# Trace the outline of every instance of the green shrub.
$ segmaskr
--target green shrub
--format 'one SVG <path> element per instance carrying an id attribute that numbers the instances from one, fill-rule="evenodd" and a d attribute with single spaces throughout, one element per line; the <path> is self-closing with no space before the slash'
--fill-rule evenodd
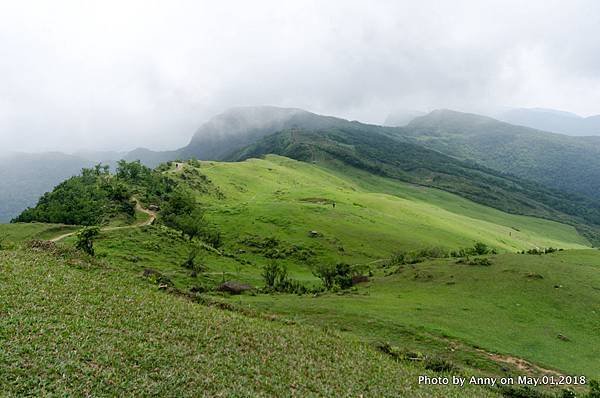
<path id="1" fill-rule="evenodd" d="M 264 266 L 261 274 L 265 283 L 265 290 L 269 292 L 293 293 L 300 294 L 305 294 L 308 290 L 300 282 L 293 280 L 288 277 L 287 268 L 273 261 Z"/>
<path id="2" fill-rule="evenodd" d="M 197 262 L 196 260 L 199 253 L 199 249 L 195 248 L 191 250 L 186 259 L 181 265 L 183 267 L 192 271 L 194 274 L 198 272 L 202 272 L 204 270 L 204 266 Z"/>
<path id="3" fill-rule="evenodd" d="M 345 263 L 339 263 L 335 265 L 327 264 L 328 265 L 323 264 L 319 265 L 313 270 L 313 274 L 321 280 L 325 289 L 327 290 L 342 289 L 346 289 L 352 286 L 352 277 L 354 274 L 351 266 Z"/>
<path id="4" fill-rule="evenodd" d="M 465 259 L 461 258 L 455 263 L 459 264 L 463 264 L 481 266 L 491 266 L 492 264 L 491 260 L 487 258 L 475 258 L 471 259 L 467 258 Z"/>
<path id="5" fill-rule="evenodd" d="M 75 247 L 93 257 L 95 253 L 93 245 L 95 238 L 99 235 L 100 231 L 99 227 L 94 226 L 92 227 L 85 227 L 77 233 L 77 241 Z"/>
<path id="6" fill-rule="evenodd" d="M 465 257 L 479 255 L 497 254 L 496 249 L 490 248 L 487 244 L 480 242 L 476 242 L 473 247 L 469 248 L 463 248 L 456 251 L 452 251 L 450 254 L 451 257 Z"/>
<path id="7" fill-rule="evenodd" d="M 276 280 L 278 279 L 280 272 L 280 267 L 277 263 L 273 261 L 263 267 L 261 274 L 266 287 L 270 288 L 274 288 Z"/>
<path id="8" fill-rule="evenodd" d="M 563 249 L 555 248 L 551 247 L 545 248 L 536 248 L 538 247 L 527 250 L 524 250 L 519 253 L 523 254 L 538 255 L 548 254 L 560 251 L 563 251 Z"/>
<path id="9" fill-rule="evenodd" d="M 596 380 L 590 380 L 589 383 L 590 390 L 587 395 L 587 398 L 600 398 L 600 382 Z"/>

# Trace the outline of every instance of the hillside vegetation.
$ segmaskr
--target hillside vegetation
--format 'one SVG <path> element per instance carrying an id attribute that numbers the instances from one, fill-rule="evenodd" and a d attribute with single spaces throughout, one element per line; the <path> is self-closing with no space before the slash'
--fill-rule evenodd
<path id="1" fill-rule="evenodd" d="M 443 191 L 408 184 L 371 174 L 337 163 L 320 166 L 271 155 L 262 160 L 254 159 L 237 163 L 200 162 L 199 172 L 206 175 L 222 193 L 224 198 L 201 194 L 199 199 L 207 209 L 207 215 L 219 226 L 225 235 L 259 234 L 263 235 L 276 234 L 285 239 L 308 244 L 320 243 L 329 245 L 323 253 L 333 253 L 341 259 L 367 256 L 381 258 L 398 250 L 437 246 L 453 249 L 470 246 L 478 240 L 502 250 L 514 251 L 538 247 L 582 248 L 589 244 L 574 228 L 566 225 L 534 218 L 509 214 L 480 205 Z M 323 239 L 315 239 L 308 236 L 311 229 L 323 234 Z"/>
<path id="2" fill-rule="evenodd" d="M 0 251 L 0 305 L 3 315 L 0 319 L 0 383 L 4 396 L 80 395 L 239 396 L 281 396 L 291 394 L 306 396 L 356 396 L 363 393 L 372 396 L 488 396 L 492 393 L 476 388 L 464 389 L 418 385 L 418 377 L 423 371 L 408 364 L 401 364 L 350 338 L 305 327 L 252 318 L 199 305 L 186 299 L 165 294 L 129 275 L 76 257 L 55 257 L 51 254 L 27 251 Z"/>
<path id="3" fill-rule="evenodd" d="M 491 264 L 486 266 L 459 263 L 455 260 L 439 260 L 413 265 L 405 265 L 379 274 L 350 294 L 342 295 L 330 294 L 316 298 L 308 296 L 280 295 L 243 296 L 235 300 L 238 304 L 284 315 L 305 323 L 332 327 L 375 341 L 386 341 L 404 351 L 420 352 L 424 353 L 433 351 L 457 364 L 461 363 L 501 373 L 501 368 L 511 363 L 511 356 L 527 359 L 543 369 L 552 369 L 569 374 L 584 374 L 591 378 L 600 378 L 598 359 L 600 352 L 600 336 L 597 332 L 600 321 L 600 254 L 595 250 L 582 250 L 543 255 L 526 255 L 506 254 L 489 257 Z M 491 353 L 478 356 L 474 346 Z M 545 373 L 531 365 L 529 371 L 533 373 Z M 435 339 L 430 336 L 446 336 L 446 340 Z M 485 363 L 495 358 L 496 364 Z M 462 346 L 465 342 L 470 349 Z"/>
<path id="4" fill-rule="evenodd" d="M 274 153 L 304 161 L 321 162 L 333 159 L 374 174 L 413 183 L 442 189 L 459 195 L 479 203 L 512 213 L 529 215 L 562 221 L 575 225 L 593 241 L 597 243 L 600 220 L 600 203 L 583 197 L 546 188 L 539 184 L 508 175 L 471 163 L 467 163 L 412 143 L 393 138 L 389 129 L 355 123 L 351 126 L 320 130 L 293 129 L 274 134 L 265 138 L 232 156 L 232 161 Z"/>
<path id="5" fill-rule="evenodd" d="M 149 169 L 138 162 L 132 162 L 120 161 L 115 174 L 111 174 L 107 165 L 97 165 L 93 168 L 83 168 L 81 174 L 70 178 L 55 187 L 52 191 L 45 194 L 40 198 L 36 206 L 25 210 L 12 222 L 28 222 L 57 223 L 75 225 L 94 225 L 105 224 L 120 218 L 124 221 L 133 222 L 136 214 L 134 196 L 139 198 L 145 203 L 153 202 L 160 203 L 173 192 L 173 187 L 169 179 L 163 177 L 160 172 Z"/>
<path id="6" fill-rule="evenodd" d="M 0 251 L 9 266 L 25 268 L 3 273 L 2 282 L 20 286 L 21 291 L 37 291 L 12 274 L 19 274 L 46 291 L 65 285 L 56 302 L 65 301 L 66 289 L 77 294 L 76 307 L 58 310 L 53 298 L 30 311 L 49 312 L 48 321 L 74 330 L 82 324 L 81 339 L 91 343 L 81 350 L 102 380 L 115 381 L 84 385 L 80 373 L 87 365 L 76 353 L 60 359 L 75 381 L 50 383 L 48 388 L 116 393 L 118 385 L 138 385 L 142 393 L 152 388 L 167 392 L 155 384 L 173 363 L 183 364 L 163 387 L 182 393 L 184 381 L 194 380 L 190 388 L 241 395 L 281 395 L 292 384 L 309 395 L 344 395 L 360 391 L 372 395 L 434 396 L 439 393 L 400 380 L 386 386 L 383 374 L 368 376 L 390 366 L 413 375 L 430 370 L 480 376 L 579 374 L 598 379 L 596 329 L 598 308 L 597 250 L 589 249 L 589 242 L 572 226 L 538 218 L 512 214 L 478 204 L 448 192 L 371 173 L 325 156 L 312 164 L 274 155 L 236 163 L 195 161 L 165 165 L 154 171 L 171 189 L 161 202 L 156 224 L 102 231 L 94 243 L 96 261 L 67 251 L 77 239 L 69 236 L 47 252 L 13 250 L 31 237 L 48 236 L 49 225 L 20 223 L 0 227 L 9 251 Z M 317 365 L 327 372 L 350 375 L 346 385 L 333 376 L 301 385 L 295 381 L 312 375 L 291 370 L 293 362 L 320 361 L 321 355 L 325 364 L 336 354 L 335 365 Z M 352 286 L 335 285 L 325 290 L 319 271 L 342 263 L 363 277 L 362 283 Z M 265 383 L 223 385 L 222 379 L 240 373 L 239 366 L 278 378 L 273 388 Z M 287 286 L 297 294 L 286 294 L 266 285 L 265 270 L 276 266 L 285 269 Z M 280 349 L 245 336 L 265 336 L 266 341 L 276 334 L 285 340 L 280 351 L 296 350 L 295 354 L 276 361 Z M 118 323 L 111 314 L 127 319 L 135 312 L 137 321 L 118 327 L 120 337 L 103 332 L 105 325 Z M 225 281 L 251 288 L 250 293 L 237 296 L 219 292 Z M 57 362 L 45 354 L 38 370 L 52 379 Z M 30 295 L 17 302 L 11 290 L 11 308 L 26 308 L 37 299 Z M 37 346 L 58 345 L 70 353 L 70 342 L 47 337 Z M 296 339 L 300 346 L 303 336 L 321 343 L 298 350 L 287 339 Z M 232 327 L 212 329 L 198 337 L 193 333 L 214 322 Z M 333 338 L 352 351 L 340 351 L 339 345 L 321 352 L 329 343 L 321 338 Z M 537 255 L 515 253 L 551 247 L 563 250 Z M 110 362 L 94 345 L 118 354 L 119 362 Z M 237 351 L 254 357 L 269 352 L 267 362 L 253 362 Z M 372 361 L 363 378 L 355 375 L 364 360 Z M 150 336 L 156 344 L 148 347 L 130 343 Z M 123 183 L 142 198 L 142 184 Z M 194 355 L 194 345 L 214 361 L 207 369 L 204 355 Z M 457 396 L 479 396 L 487 392 L 459 390 Z M 73 314 L 93 313 L 72 327 Z M 227 314 L 188 300 L 234 310 Z M 44 264 L 35 277 L 27 276 L 33 264 Z M 24 346 L 11 342 L 8 353 L 23 352 Z M 187 225 L 189 219 L 199 219 L 198 230 Z M 106 310 L 88 309 L 96 302 L 102 302 Z M 513 395 L 527 393 L 517 388 L 504 391 Z M 136 303 L 149 293 L 142 310 Z M 29 316 L 24 309 L 11 320 Z M 260 319 L 278 319 L 283 322 L 266 322 Z M 562 389 L 541 389 L 554 394 Z M 54 278 L 46 277 L 46 265 Z M 128 303 L 122 309 L 119 297 Z M 446 397 L 456 392 L 443 390 Z M 473 319 L 487 320 L 473 325 Z M 97 343 L 102 335 L 108 342 Z"/>
<path id="7" fill-rule="evenodd" d="M 415 143 L 464 160 L 472 161 L 485 166 L 568 192 L 573 192 L 596 198 L 600 195 L 600 137 L 573 137 L 536 130 L 530 128 L 508 124 L 487 117 L 444 110 L 439 110 L 414 120 L 406 127 L 398 130 L 400 135 L 413 138 Z"/>

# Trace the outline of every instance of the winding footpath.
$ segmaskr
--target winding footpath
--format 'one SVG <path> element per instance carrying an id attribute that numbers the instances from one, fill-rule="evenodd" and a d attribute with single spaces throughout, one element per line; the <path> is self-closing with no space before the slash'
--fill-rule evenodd
<path id="1" fill-rule="evenodd" d="M 149 216 L 148 219 L 131 225 L 115 227 L 105 227 L 100 229 L 100 231 L 108 231 L 124 229 L 133 228 L 137 228 L 150 225 L 155 221 L 156 217 L 156 212 L 146 209 L 142 207 L 137 199 L 134 199 L 136 203 L 135 210 L 146 214 Z M 49 240 L 52 242 L 57 242 L 63 239 L 73 235 L 78 234 L 79 230 L 60 235 Z"/>

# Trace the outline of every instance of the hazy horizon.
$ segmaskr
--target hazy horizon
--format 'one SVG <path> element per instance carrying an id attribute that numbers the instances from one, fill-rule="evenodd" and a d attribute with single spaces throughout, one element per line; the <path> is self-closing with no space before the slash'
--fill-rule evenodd
<path id="1" fill-rule="evenodd" d="M 600 32 L 600 3 L 589 1 L 480 2 L 467 0 L 455 2 L 379 2 L 341 1 L 325 3 L 314 1 L 274 2 L 176 2 L 111 1 L 94 4 L 72 1 L 44 2 L 26 1 L 2 5 L 0 16 L 0 151 L 40 152 L 45 151 L 77 152 L 82 150 L 127 151 L 141 146 L 156 150 L 176 149 L 187 144 L 195 130 L 212 116 L 234 106 L 269 105 L 302 108 L 312 112 L 381 125 L 389 114 L 399 109 L 426 111 L 441 108 L 488 114 L 503 108 L 552 108 L 587 116 L 600 113 L 600 43 L 594 39 Z"/>

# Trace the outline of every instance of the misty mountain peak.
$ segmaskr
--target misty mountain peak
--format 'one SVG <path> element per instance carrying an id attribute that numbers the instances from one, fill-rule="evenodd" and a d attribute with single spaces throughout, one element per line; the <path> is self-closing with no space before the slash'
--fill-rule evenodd
<path id="1" fill-rule="evenodd" d="M 309 114 L 309 112 L 296 108 L 284 108 L 272 106 L 247 106 L 243 107 L 235 107 L 213 117 L 196 131 L 195 135 L 219 135 L 223 134 L 228 135 L 235 135 L 243 131 L 258 129 L 276 129 L 281 126 L 292 117 L 301 114 Z"/>
<path id="2" fill-rule="evenodd" d="M 201 159 L 224 159 L 229 154 L 263 137 L 283 130 L 295 128 L 310 129 L 321 129 L 353 123 L 343 119 L 320 115 L 296 108 L 285 108 L 270 106 L 253 106 L 232 108 L 212 118 L 201 126 L 194 135 L 189 145 L 179 151 L 181 158 L 195 157 Z"/>
<path id="3" fill-rule="evenodd" d="M 417 129 L 426 128 L 435 129 L 442 128 L 446 130 L 458 130 L 471 129 L 483 126 L 502 123 L 492 118 L 476 114 L 459 112 L 447 109 L 439 109 L 433 111 L 426 115 L 421 117 L 416 118 L 406 126 L 410 129 Z"/>

